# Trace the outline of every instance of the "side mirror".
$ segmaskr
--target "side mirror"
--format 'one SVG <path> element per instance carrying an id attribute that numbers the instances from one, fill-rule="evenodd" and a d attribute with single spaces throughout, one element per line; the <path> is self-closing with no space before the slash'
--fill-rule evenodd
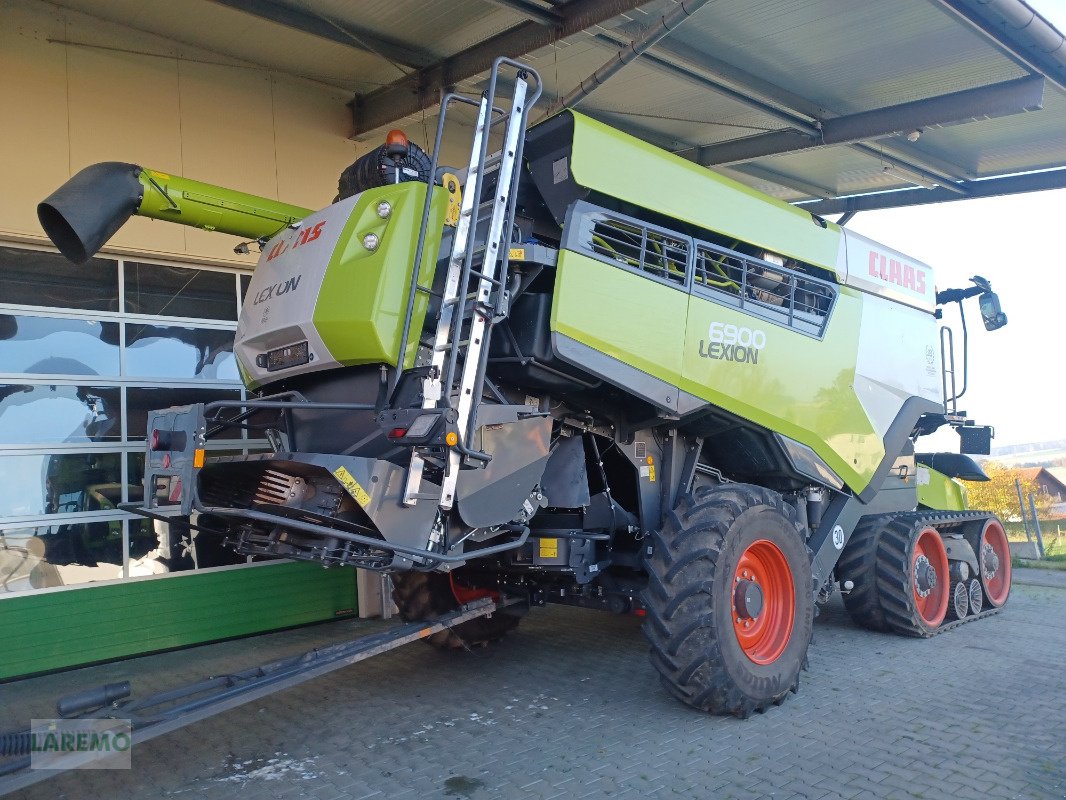
<path id="1" fill-rule="evenodd" d="M 986 291 L 980 295 L 979 301 L 979 305 L 984 325 L 987 331 L 993 331 L 1003 327 L 1007 324 L 1007 316 L 1002 310 L 999 298 L 994 292 Z"/>

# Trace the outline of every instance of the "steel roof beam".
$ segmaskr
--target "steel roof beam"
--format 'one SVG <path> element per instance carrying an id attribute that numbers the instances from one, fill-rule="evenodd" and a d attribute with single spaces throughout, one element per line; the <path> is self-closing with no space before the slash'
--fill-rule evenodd
<path id="1" fill-rule="evenodd" d="M 486 0 L 493 4 L 516 12 L 530 19 L 543 25 L 558 25 L 562 19 L 559 13 L 553 8 L 542 6 L 530 0 Z"/>
<path id="2" fill-rule="evenodd" d="M 792 127 L 805 132 L 810 135 L 816 135 L 819 131 L 809 121 L 800 116 L 737 90 L 722 82 L 706 75 L 686 65 L 676 63 L 650 50 L 643 55 L 644 60 L 657 66 L 666 71 L 679 76 L 689 81 L 703 86 L 774 118 Z M 600 32 L 594 35 L 597 40 L 614 47 L 623 46 L 627 43 L 624 38 L 610 32 Z M 655 49 L 664 50 L 664 46 L 660 43 Z"/>
<path id="3" fill-rule="evenodd" d="M 649 0 L 572 0 L 557 8 L 561 19 L 557 25 L 546 25 L 532 21 L 525 22 L 486 39 L 452 56 L 429 65 L 382 88 L 355 98 L 353 104 L 353 136 L 365 133 L 438 104 L 442 91 L 459 82 L 473 77 L 489 69 L 494 59 L 501 55 L 517 58 L 637 8 Z"/>
<path id="4" fill-rule="evenodd" d="M 830 110 L 724 62 L 701 53 L 676 40 L 664 40 L 642 56 L 646 61 L 683 78 L 703 86 L 781 121 L 790 127 L 809 136 L 820 136 L 817 120 L 835 117 Z M 948 164 L 941 159 L 925 158 L 904 149 L 882 143 L 875 147 L 853 143 L 852 148 L 863 151 L 931 183 L 952 185 L 967 173 L 962 168 Z M 600 33 L 597 38 L 613 44 L 617 43 L 616 34 Z M 962 189 L 951 189 L 961 194 Z"/>
<path id="5" fill-rule="evenodd" d="M 417 68 L 433 62 L 436 56 L 348 23 L 341 24 L 309 12 L 297 10 L 273 0 L 211 0 L 218 4 L 232 8 L 254 16 L 340 44 L 370 53 L 407 67 Z"/>
<path id="6" fill-rule="evenodd" d="M 586 78 L 580 81 L 579 85 L 557 102 L 559 106 L 568 108 L 572 107 L 589 95 L 628 64 L 637 59 L 652 46 L 664 38 L 706 4 L 709 0 L 684 0 L 662 16 L 658 23 L 648 28 L 616 53 L 602 66 Z"/>
<path id="7" fill-rule="evenodd" d="M 659 43 L 644 56 L 646 60 L 674 70 L 675 74 L 694 79 L 711 89 L 725 88 L 727 96 L 758 110 L 775 112 L 774 116 L 796 130 L 805 130 L 810 136 L 818 135 L 817 121 L 839 116 L 830 109 L 694 48 L 677 39 L 668 39 Z M 851 145 L 854 149 L 863 150 L 935 183 L 953 183 L 962 179 L 976 177 L 969 170 L 938 157 L 915 151 L 901 142 L 897 145 L 879 141 L 875 150 L 865 145 Z M 626 30 L 635 30 L 633 25 Z"/>
<path id="8" fill-rule="evenodd" d="M 980 198 L 1066 188 L 1066 168 L 1048 171 L 965 182 L 960 186 L 966 190 L 966 195 L 955 194 L 943 186 L 932 190 L 912 189 L 801 203 L 797 206 L 820 216 L 832 214 L 884 209 L 976 198 Z"/>
<path id="9" fill-rule="evenodd" d="M 1044 81 L 1043 76 L 1032 76 L 863 112 L 822 120 L 820 136 L 807 136 L 795 130 L 774 131 L 702 148 L 699 161 L 706 166 L 723 165 L 754 160 L 759 158 L 829 145 L 850 144 L 926 128 L 954 124 L 976 119 L 1006 116 L 1042 108 Z"/>
<path id="10" fill-rule="evenodd" d="M 749 98 L 754 95 L 776 105 L 780 109 L 804 116 L 812 120 L 833 116 L 832 112 L 819 104 L 754 75 L 734 65 L 717 58 L 677 39 L 671 39 L 657 44 L 654 49 L 667 63 L 683 65 L 698 71 L 706 78 L 722 82 Z M 635 37 L 642 29 L 636 25 L 625 26 L 625 31 Z"/>

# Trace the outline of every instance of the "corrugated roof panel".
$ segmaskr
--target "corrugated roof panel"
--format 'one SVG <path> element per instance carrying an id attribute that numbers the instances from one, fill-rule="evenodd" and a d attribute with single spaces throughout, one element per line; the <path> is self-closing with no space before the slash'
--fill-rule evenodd
<path id="1" fill-rule="evenodd" d="M 717 59 L 808 102 L 788 100 L 812 112 L 820 106 L 832 114 L 848 114 L 1009 80 L 1028 73 L 1003 48 L 930 0 L 717 0 L 702 7 L 645 56 L 630 64 L 579 104 L 578 109 L 662 146 L 691 155 L 695 148 L 788 127 L 782 116 L 729 97 L 683 71 L 718 79 L 742 92 L 759 95 L 733 78 L 721 79 L 707 59 Z M 873 153 L 843 144 L 769 157 L 723 170 L 746 183 L 785 199 L 828 193 L 839 195 L 905 188 L 946 178 L 919 178 L 887 158 L 893 154 L 932 174 L 972 178 L 1066 165 L 1066 94 L 1049 84 L 1042 111 L 929 129 L 913 144 L 898 135 L 867 143 Z M 410 71 L 372 53 L 287 28 L 210 0 L 186 0 L 181 5 L 125 0 L 56 0 L 58 4 L 243 61 L 323 80 L 364 95 Z M 502 31 L 527 22 L 522 14 L 487 0 L 276 0 L 294 11 L 374 33 L 435 60 L 453 55 Z M 622 46 L 606 40 L 604 30 L 625 43 L 654 24 L 677 0 L 654 0 L 631 12 L 524 56 L 542 75 L 547 90 L 542 110 L 604 64 Z M 432 134 L 437 115 L 432 108 L 396 121 L 420 140 Z M 460 90 L 476 93 L 485 83 L 485 75 L 455 79 Z M 687 47 L 696 65 L 671 54 L 671 47 Z M 471 125 L 473 114 L 460 108 L 455 119 Z M 654 60 L 670 62 L 683 69 L 667 68 Z"/>
<path id="2" fill-rule="evenodd" d="M 452 0 L 360 0 L 356 3 L 345 0 L 278 0 L 293 9 L 312 14 L 319 14 L 342 24 L 346 22 L 442 57 L 453 54 L 493 35 L 525 21 L 523 15 L 483 0 L 456 2 Z"/>
<path id="3" fill-rule="evenodd" d="M 973 32 L 926 0 L 723 0 L 697 14 L 672 34 L 677 40 L 706 51 L 753 74 L 841 113 L 850 113 L 1018 77 L 1022 71 Z"/>

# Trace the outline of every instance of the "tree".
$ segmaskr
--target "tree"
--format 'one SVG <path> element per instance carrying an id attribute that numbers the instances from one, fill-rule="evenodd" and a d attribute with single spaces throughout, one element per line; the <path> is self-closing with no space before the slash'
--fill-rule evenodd
<path id="1" fill-rule="evenodd" d="M 991 511 L 1004 520 L 1019 516 L 1019 505 L 1017 489 L 1015 483 L 1016 479 L 1020 481 L 1023 497 L 1026 504 L 1025 513 L 1029 514 L 1029 495 L 1033 494 L 1039 516 L 1043 516 L 1050 506 L 1050 498 L 1043 494 L 1034 480 L 1025 478 L 1020 469 L 1008 467 L 994 461 L 984 461 L 982 467 L 991 480 L 987 482 L 967 482 L 968 504 L 973 509 Z"/>

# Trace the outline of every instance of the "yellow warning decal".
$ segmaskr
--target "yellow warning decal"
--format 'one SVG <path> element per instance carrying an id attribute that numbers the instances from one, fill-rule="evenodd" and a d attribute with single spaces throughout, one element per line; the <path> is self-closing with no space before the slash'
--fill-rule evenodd
<path id="1" fill-rule="evenodd" d="M 539 541 L 539 557 L 544 558 L 558 558 L 558 538 L 541 538 Z"/>
<path id="2" fill-rule="evenodd" d="M 525 256 L 525 252 L 524 248 L 509 248 L 509 259 L 514 260 L 524 260 Z"/>
<path id="3" fill-rule="evenodd" d="M 648 469 L 649 471 L 649 478 L 650 482 L 656 482 L 656 474 L 654 465 L 649 465 Z"/>
<path id="4" fill-rule="evenodd" d="M 332 472 L 335 476 L 353 498 L 364 508 L 370 503 L 371 499 L 369 495 L 359 483 L 343 465 Z"/>
<path id="5" fill-rule="evenodd" d="M 442 184 L 448 194 L 448 204 L 446 212 L 445 224 L 452 227 L 457 225 L 460 217 L 462 194 L 459 181 L 456 175 L 445 171 L 442 176 Z"/>

